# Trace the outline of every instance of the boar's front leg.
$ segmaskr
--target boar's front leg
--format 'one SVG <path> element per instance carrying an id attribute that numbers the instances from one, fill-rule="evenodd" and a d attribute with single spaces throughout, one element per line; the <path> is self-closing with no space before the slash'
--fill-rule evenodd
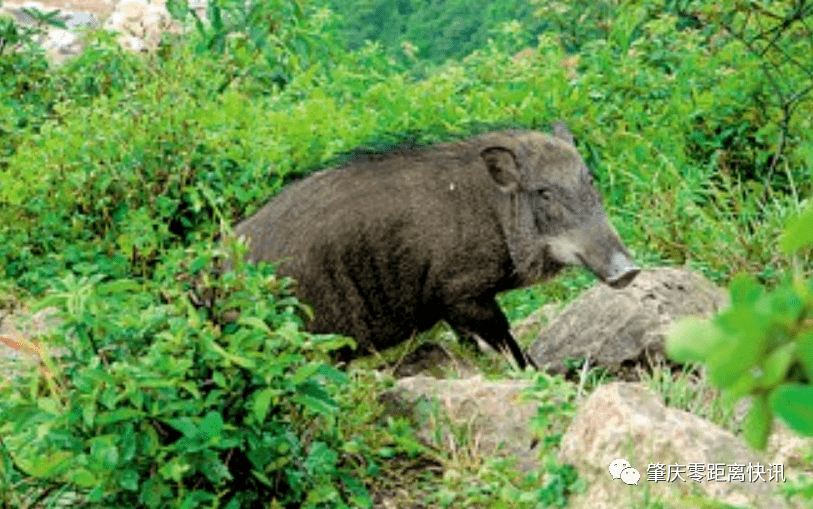
<path id="1" fill-rule="evenodd" d="M 493 296 L 489 296 L 473 300 L 468 300 L 450 305 L 447 311 L 445 319 L 459 334 L 472 335 L 477 335 L 496 350 L 503 353 L 510 352 L 520 369 L 524 369 L 528 365 L 537 368 L 532 359 L 519 347 L 510 331 L 509 324 L 507 319 L 497 304 Z"/>

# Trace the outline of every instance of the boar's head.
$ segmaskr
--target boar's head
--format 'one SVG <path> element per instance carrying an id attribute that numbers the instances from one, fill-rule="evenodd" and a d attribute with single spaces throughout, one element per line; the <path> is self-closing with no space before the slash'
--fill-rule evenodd
<path id="1" fill-rule="evenodd" d="M 614 228 L 609 224 L 591 173 L 574 146 L 573 137 L 563 124 L 556 123 L 551 137 L 533 132 L 515 131 L 481 138 L 481 155 L 492 179 L 497 184 L 496 206 L 518 277 L 523 284 L 531 284 L 541 279 L 551 277 L 563 266 L 569 264 L 586 266 L 604 282 L 615 288 L 625 287 L 640 271 L 633 261 Z"/>

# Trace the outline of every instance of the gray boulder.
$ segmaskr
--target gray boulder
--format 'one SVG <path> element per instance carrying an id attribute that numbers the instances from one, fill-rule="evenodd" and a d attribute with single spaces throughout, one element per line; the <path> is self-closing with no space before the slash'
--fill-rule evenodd
<path id="1" fill-rule="evenodd" d="M 676 318 L 687 316 L 709 317 L 728 304 L 726 294 L 705 278 L 685 268 L 656 268 L 642 271 L 625 289 L 612 289 L 604 285 L 598 285 L 587 291 L 551 321 L 528 351 L 537 366 L 555 373 L 565 372 L 564 359 L 588 357 L 592 366 L 604 366 L 612 373 L 623 378 L 636 379 L 632 367 L 662 355 L 665 333 Z"/>
<path id="2" fill-rule="evenodd" d="M 427 444 L 459 454 L 467 454 L 473 457 L 514 455 L 518 460 L 516 468 L 526 472 L 539 467 L 533 434 L 530 430 L 529 422 L 537 413 L 539 403 L 523 397 L 523 392 L 530 386 L 530 382 L 521 380 L 488 381 L 479 376 L 458 380 L 441 380 L 424 376 L 415 376 L 399 380 L 393 390 L 383 393 L 378 397 L 390 414 L 405 415 L 419 422 L 418 438 Z"/>
<path id="3" fill-rule="evenodd" d="M 799 469 L 799 461 L 805 448 L 809 451 L 812 443 L 782 431 L 772 436 L 767 454 L 760 454 L 751 450 L 738 438 L 728 431 L 685 411 L 667 408 L 660 399 L 640 384 L 617 382 L 601 386 L 581 405 L 576 417 L 563 437 L 560 450 L 560 460 L 573 465 L 587 482 L 588 490 L 570 499 L 569 506 L 578 509 L 614 509 L 620 507 L 646 507 L 645 499 L 659 500 L 667 507 L 713 507 L 703 503 L 703 499 L 712 499 L 736 506 L 758 509 L 798 508 L 809 507 L 809 501 L 785 500 L 780 494 L 783 477 L 788 483 L 800 476 L 811 479 L 813 464 Z M 636 485 L 625 483 L 637 477 L 613 477 L 609 466 L 619 460 L 624 460 L 641 475 Z M 759 466 L 783 476 L 765 474 L 751 481 Z M 697 473 L 692 477 L 689 464 L 698 464 Z M 712 476 L 709 480 L 709 465 L 714 465 Z M 663 472 L 665 477 L 656 481 L 658 472 Z M 722 480 L 718 480 L 716 473 L 722 473 Z"/>

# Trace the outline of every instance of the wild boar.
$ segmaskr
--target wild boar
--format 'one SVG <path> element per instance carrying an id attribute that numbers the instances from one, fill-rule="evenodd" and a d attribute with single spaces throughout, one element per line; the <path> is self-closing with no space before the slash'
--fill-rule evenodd
<path id="1" fill-rule="evenodd" d="M 510 352 L 520 369 L 534 362 L 519 348 L 495 299 L 495 294 L 552 277 L 566 264 L 583 264 L 610 286 L 624 287 L 640 272 L 614 229 L 608 222 L 592 176 L 573 144 L 573 137 L 563 124 L 555 123 L 552 136 L 532 131 L 515 130 L 488 133 L 465 141 L 365 155 L 342 167 L 318 172 L 288 186 L 258 212 L 235 226 L 235 233 L 249 242 L 248 261 L 284 261 L 278 273 L 293 276 L 298 282 L 297 295 L 312 306 L 315 316 L 307 329 L 319 333 L 339 333 L 357 339 L 358 351 L 343 350 L 337 357 L 343 361 L 367 352 L 392 346 L 444 320 L 463 336 L 478 336 L 498 351 Z"/>

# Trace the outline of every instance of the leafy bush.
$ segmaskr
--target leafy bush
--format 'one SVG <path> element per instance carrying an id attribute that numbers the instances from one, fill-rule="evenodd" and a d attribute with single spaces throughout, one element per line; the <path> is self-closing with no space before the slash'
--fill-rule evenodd
<path id="1" fill-rule="evenodd" d="M 48 65 L 43 52 L 34 42 L 34 37 L 44 31 L 36 27 L 19 27 L 11 16 L 0 16 L 0 171 L 6 170 L 8 166 L 7 158 L 15 151 L 23 132 L 37 124 L 51 106 L 53 95 L 49 88 L 50 81 L 47 75 Z"/>
<path id="2" fill-rule="evenodd" d="M 275 95 L 261 95 L 247 83 L 261 83 L 225 63 L 235 55 L 237 39 L 224 36 L 222 50 L 212 47 L 217 57 L 195 50 L 204 35 L 214 40 L 239 26 L 225 14 L 218 34 L 204 31 L 190 48 L 172 45 L 143 68 L 150 69 L 149 80 L 138 75 L 130 84 L 83 104 L 67 100 L 54 104 L 55 118 L 43 121 L 43 132 L 21 135 L 3 173 L 0 271 L 37 294 L 64 268 L 95 266 L 114 277 L 151 273 L 160 250 L 213 236 L 221 221 L 230 222 L 262 205 L 288 178 L 324 164 L 336 154 L 392 132 L 469 133 L 472 126 L 504 123 L 542 129 L 552 119 L 566 119 L 578 137 L 580 149 L 596 173 L 611 216 L 638 259 L 691 261 L 722 281 L 735 271 L 752 270 L 763 280 L 772 281 L 785 262 L 767 243 L 779 231 L 785 210 L 811 189 L 809 135 L 802 116 L 791 116 L 781 158 L 769 176 L 776 144 L 759 145 L 759 155 L 730 147 L 750 147 L 746 136 L 727 148 L 708 142 L 711 130 L 746 118 L 752 127 L 763 122 L 776 126 L 776 115 L 763 116 L 761 104 L 748 101 L 759 59 L 709 27 L 697 28 L 652 3 L 637 7 L 624 4 L 607 11 L 613 20 L 611 32 L 584 42 L 586 48 L 576 56 L 567 53 L 551 33 L 542 34 L 536 51 L 517 61 L 494 45 L 474 52 L 461 63 L 450 62 L 421 79 L 399 67 L 374 45 L 350 54 L 336 53 L 328 63 L 306 58 L 292 49 L 301 31 L 290 31 L 290 55 L 287 85 Z M 766 181 L 741 179 L 750 173 L 731 167 L 730 161 L 747 159 L 760 167 Z M 256 32 L 260 33 L 269 13 L 259 10 Z M 110 55 L 110 71 L 129 68 Z M 770 182 L 794 182 L 787 194 Z M 705 43 L 708 33 L 718 34 L 716 46 Z"/>
<path id="3" fill-rule="evenodd" d="M 768 292 L 750 276 L 739 276 L 731 284 L 731 307 L 709 320 L 685 319 L 669 337 L 666 347 L 671 357 L 680 362 L 699 361 L 706 365 L 711 382 L 726 390 L 727 396 L 734 400 L 751 395 L 751 407 L 744 424 L 745 438 L 752 447 L 765 448 L 774 415 L 781 417 L 794 431 L 806 436 L 813 436 L 813 282 L 797 275 L 791 279 L 787 278 L 779 286 Z M 781 246 L 789 252 L 813 241 L 813 207 L 789 224 Z"/>
<path id="4" fill-rule="evenodd" d="M 139 78 L 143 78 L 144 65 L 141 59 L 121 49 L 110 33 L 99 31 L 90 33 L 85 51 L 79 56 L 66 62 L 63 66 L 55 67 L 49 63 L 42 48 L 34 40 L 44 35 L 46 26 L 66 29 L 65 23 L 56 18 L 57 12 L 44 13 L 32 8 L 25 8 L 25 12 L 36 20 L 37 24 L 30 26 L 20 26 L 9 16 L 0 17 L 0 117 L 4 123 L 0 127 L 0 171 L 10 171 L 8 159 L 28 136 L 39 133 L 41 126 L 60 117 L 55 108 L 61 103 L 65 106 L 87 105 L 95 98 L 101 95 L 111 95 L 137 83 Z"/>
<path id="5" fill-rule="evenodd" d="M 195 55 L 214 61 L 222 76 L 208 87 L 218 94 L 235 82 L 242 88 L 258 95 L 273 94 L 286 87 L 296 74 L 312 66 L 317 62 L 332 60 L 335 43 L 331 39 L 331 13 L 316 2 L 303 2 L 299 0 L 278 0 L 259 2 L 247 2 L 240 0 L 220 0 L 207 3 L 206 23 L 190 8 L 188 0 L 169 0 L 167 8 L 174 18 L 184 22 L 192 18 L 196 32 L 184 43 L 193 48 Z"/>
<path id="6" fill-rule="evenodd" d="M 535 44 L 535 34 L 544 23 L 533 19 L 531 6 L 525 1 L 504 1 L 487 0 L 479 3 L 477 9 L 472 9 L 470 3 L 462 0 L 401 0 L 394 2 L 383 0 L 364 0 L 351 3 L 331 0 L 330 5 L 341 19 L 336 28 L 349 50 L 359 50 L 368 41 L 379 43 L 388 54 L 404 65 L 415 64 L 417 60 L 438 64 L 447 60 L 463 58 L 475 50 L 485 47 L 490 39 L 505 39 L 509 44 L 504 48 L 508 51 L 514 51 Z M 529 28 L 519 28 L 519 22 L 525 22 Z"/>
<path id="7" fill-rule="evenodd" d="M 323 362 L 325 353 L 347 341 L 333 336 L 312 336 L 301 331 L 303 309 L 289 293 L 290 280 L 275 278 L 271 266 L 246 266 L 238 261 L 235 270 L 208 278 L 211 259 L 222 259 L 223 251 L 190 257 L 167 257 L 154 281 L 106 280 L 101 276 L 63 278 L 40 306 L 56 305 L 64 322 L 49 344 L 64 353 L 53 357 L 39 344 L 28 345 L 41 356 L 44 368 L 3 387 L 0 408 L 3 484 L 16 489 L 2 493 L 4 503 L 17 507 L 34 506 L 37 497 L 56 503 L 66 490 L 73 493 L 75 504 L 85 507 L 266 507 L 273 502 L 276 507 L 370 507 L 369 495 L 353 473 L 355 457 L 342 454 L 344 442 L 335 424 L 339 409 L 332 396 L 348 377 Z M 178 266 L 211 285 L 217 298 L 211 307 L 196 309 L 189 302 Z"/>

